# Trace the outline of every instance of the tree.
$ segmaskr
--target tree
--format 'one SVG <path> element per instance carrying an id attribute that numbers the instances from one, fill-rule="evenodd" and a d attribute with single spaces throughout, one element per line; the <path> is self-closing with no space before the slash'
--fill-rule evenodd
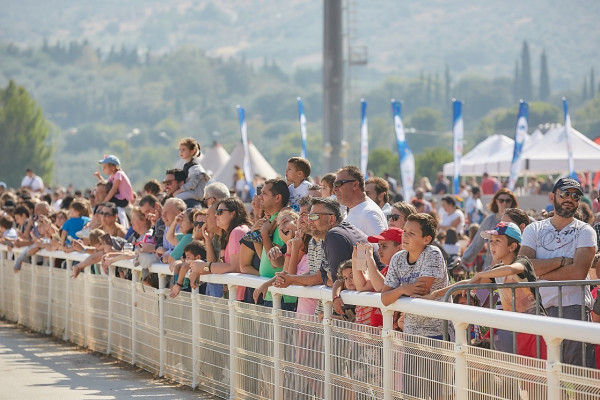
<path id="1" fill-rule="evenodd" d="M 524 41 L 523 44 L 521 58 L 521 71 L 520 75 L 521 79 L 521 85 L 520 92 L 525 100 L 530 101 L 533 99 L 532 81 L 531 75 L 531 71 L 529 49 L 527 41 Z"/>
<path id="2" fill-rule="evenodd" d="M 591 99 L 595 98 L 595 81 L 594 70 L 595 69 L 591 68 L 590 75 L 590 92 L 589 94 Z"/>
<path id="3" fill-rule="evenodd" d="M 519 99 L 520 95 L 520 80 L 519 63 L 517 60 L 515 63 L 515 67 L 513 85 L 513 97 L 515 100 Z"/>
<path id="4" fill-rule="evenodd" d="M 541 63 L 540 72 L 540 80 L 539 93 L 539 97 L 541 101 L 547 101 L 549 97 L 550 93 L 550 83 L 548 70 L 547 59 L 546 54 L 544 49 L 541 54 L 541 58 L 540 63 Z"/>
<path id="5" fill-rule="evenodd" d="M 49 123 L 45 120 L 41 109 L 24 88 L 19 86 L 12 79 L 6 88 L 0 91 L 0 131 L 2 146 L 0 146 L 0 170 L 1 177 L 9 186 L 18 187 L 26 168 L 32 168 L 36 174 L 42 177 L 47 184 L 51 182 L 53 165 L 52 156 L 52 146 L 48 144 Z"/>
<path id="6" fill-rule="evenodd" d="M 447 149 L 439 147 L 427 148 L 423 153 L 416 155 L 415 159 L 416 179 L 426 176 L 433 182 L 435 179 L 438 172 L 442 170 L 444 164 L 453 161 L 453 155 L 451 151 Z"/>
<path id="7" fill-rule="evenodd" d="M 387 148 L 378 148 L 371 151 L 369 154 L 368 170 L 373 171 L 374 175 L 382 177 L 387 173 L 394 177 L 399 178 L 401 174 L 399 170 L 399 159 L 397 153 Z"/>

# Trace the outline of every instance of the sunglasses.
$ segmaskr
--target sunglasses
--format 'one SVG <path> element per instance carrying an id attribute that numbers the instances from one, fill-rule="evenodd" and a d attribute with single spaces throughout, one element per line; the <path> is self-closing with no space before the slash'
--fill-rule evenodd
<path id="1" fill-rule="evenodd" d="M 561 199 L 567 199 L 570 195 L 572 198 L 572 199 L 578 202 L 582 197 L 582 195 L 580 193 L 576 192 L 572 192 L 564 191 L 560 189 L 559 188 L 556 192 Z"/>
<path id="2" fill-rule="evenodd" d="M 496 200 L 500 203 L 512 204 L 510 203 L 512 203 L 512 199 L 510 198 L 499 198 Z"/>
<path id="3" fill-rule="evenodd" d="M 338 188 L 345 184 L 346 183 L 350 182 L 354 182 L 358 180 L 354 179 L 349 179 L 347 180 L 337 180 L 333 182 L 333 186 Z"/>
<path id="4" fill-rule="evenodd" d="M 398 221 L 400 219 L 401 215 L 397 214 L 389 214 L 387 217 L 388 221 L 390 220 L 394 221 Z"/>
<path id="5" fill-rule="evenodd" d="M 308 217 L 309 220 L 313 221 L 317 221 L 320 217 L 322 215 L 335 215 L 331 213 L 309 213 L 307 217 Z"/>
<path id="6" fill-rule="evenodd" d="M 107 212 L 99 211 L 96 213 L 101 216 L 112 216 L 115 215 L 110 212 Z"/>
<path id="7" fill-rule="evenodd" d="M 233 212 L 235 210 L 225 209 L 227 208 L 223 208 L 221 209 L 217 209 L 215 213 L 217 215 L 222 215 L 225 211 L 229 212 Z"/>
<path id="8" fill-rule="evenodd" d="M 205 222 L 203 221 L 193 221 L 193 226 L 196 227 L 201 227 L 203 226 Z"/>
<path id="9" fill-rule="evenodd" d="M 162 182 L 164 185 L 168 185 L 172 182 L 174 182 L 174 180 L 165 180 Z"/>

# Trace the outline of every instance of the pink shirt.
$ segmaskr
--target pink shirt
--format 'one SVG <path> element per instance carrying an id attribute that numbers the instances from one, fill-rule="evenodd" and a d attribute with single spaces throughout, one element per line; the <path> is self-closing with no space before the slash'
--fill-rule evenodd
<path id="1" fill-rule="evenodd" d="M 318 302 L 318 299 L 304 298 L 299 297 L 297 305 L 297 313 L 313 315 Z M 309 273 L 308 257 L 305 253 L 297 265 L 297 275 L 304 275 Z"/>
<path id="2" fill-rule="evenodd" d="M 230 263 L 232 255 L 238 254 L 239 256 L 241 249 L 241 245 L 240 241 L 242 238 L 250 229 L 247 225 L 242 225 L 233 229 L 229 236 L 228 242 L 224 252 L 223 258 L 225 263 Z M 237 286 L 236 299 L 239 301 L 243 301 L 245 292 L 245 287 Z"/>
<path id="3" fill-rule="evenodd" d="M 116 180 L 120 180 L 119 189 L 118 187 L 118 192 L 115 197 L 120 200 L 125 200 L 133 201 L 134 197 L 133 190 L 129 179 L 125 173 L 121 170 L 117 170 L 113 175 L 109 177 L 108 181 L 113 182 Z"/>

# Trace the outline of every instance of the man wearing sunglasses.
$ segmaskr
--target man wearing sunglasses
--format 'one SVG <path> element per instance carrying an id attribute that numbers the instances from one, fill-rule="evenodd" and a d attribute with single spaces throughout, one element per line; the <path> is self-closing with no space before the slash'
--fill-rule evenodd
<path id="1" fill-rule="evenodd" d="M 570 178 L 561 178 L 555 184 L 550 197 L 555 209 L 554 214 L 551 218 L 531 223 L 524 230 L 520 254 L 526 256 L 532 261 L 536 275 L 543 281 L 586 280 L 596 251 L 596 233 L 590 225 L 574 218 L 583 193 L 579 182 Z M 562 304 L 562 318 L 581 320 L 582 307 L 584 308 L 585 320 L 590 321 L 591 298 L 589 286 L 584 287 L 585 304 L 581 304 L 582 291 L 580 286 L 567 286 L 562 289 L 561 303 L 559 303 L 559 293 L 557 287 L 540 288 L 539 292 L 544 306 L 550 316 L 559 317 L 559 304 Z M 585 352 L 586 358 L 582 359 L 582 343 L 570 341 L 563 341 L 563 362 L 576 365 L 593 367 L 594 353 L 593 346 L 586 344 Z"/>
<path id="2" fill-rule="evenodd" d="M 365 182 L 361 171 L 355 166 L 345 166 L 337 171 L 336 179 L 333 184 L 333 191 L 340 204 L 348 208 L 348 213 L 344 221 L 356 227 L 368 236 L 374 236 L 388 228 L 387 220 L 380 206 L 368 197 L 365 192 Z"/>

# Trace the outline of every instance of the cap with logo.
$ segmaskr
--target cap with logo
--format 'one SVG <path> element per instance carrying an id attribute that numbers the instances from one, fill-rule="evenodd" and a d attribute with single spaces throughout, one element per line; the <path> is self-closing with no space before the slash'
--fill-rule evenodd
<path id="1" fill-rule="evenodd" d="M 503 235 L 508 236 L 516 240 L 520 243 L 522 239 L 521 232 L 519 228 L 515 223 L 511 222 L 501 222 L 496 225 L 494 230 L 490 230 L 484 231 L 480 233 L 481 237 L 486 239 L 490 239 L 492 235 L 493 236 L 498 236 Z"/>
<path id="2" fill-rule="evenodd" d="M 553 193 L 559 190 L 565 191 L 567 189 L 576 189 L 583 196 L 583 192 L 580 183 L 574 179 L 570 178 L 561 178 L 555 184 L 553 189 Z"/>

